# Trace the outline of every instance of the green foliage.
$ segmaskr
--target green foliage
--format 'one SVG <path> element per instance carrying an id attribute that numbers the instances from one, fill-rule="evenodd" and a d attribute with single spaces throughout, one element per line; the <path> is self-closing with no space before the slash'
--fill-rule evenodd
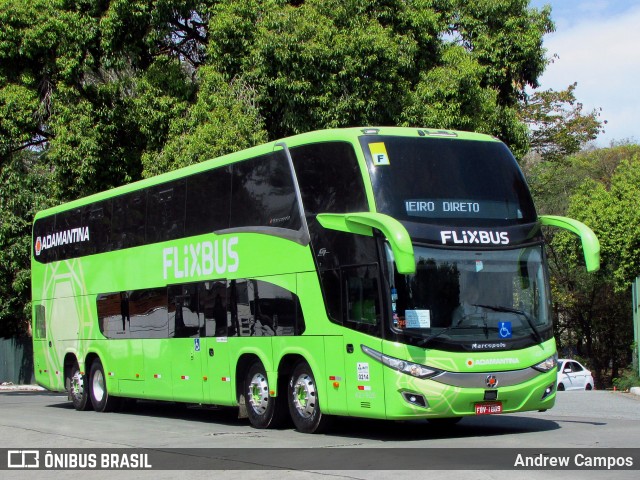
<path id="1" fill-rule="evenodd" d="M 560 161 L 565 157 L 576 153 L 588 142 L 595 139 L 602 130 L 603 125 L 599 118 L 600 114 L 596 109 L 583 114 L 583 105 L 576 100 L 574 91 L 578 83 L 574 83 L 565 90 L 557 92 L 550 90 L 534 93 L 524 105 L 520 113 L 525 123 L 531 127 L 530 136 L 532 151 L 546 161 Z"/>
<path id="2" fill-rule="evenodd" d="M 527 0 L 249 0 L 241 2 L 234 0 L 0 0 L 0 170 L 19 187 L 33 189 L 33 196 L 21 196 L 23 218 L 2 209 L 2 229 L 17 228 L 5 235 L 23 248 L 23 256 L 14 255 L 2 275 L 0 297 L 13 313 L 26 305 L 26 296 L 14 296 L 15 271 L 28 278 L 29 229 L 34 211 L 50 203 L 58 203 L 266 141 L 313 129 L 372 124 L 399 125 L 476 130 L 498 136 L 522 157 L 530 141 L 519 111 L 527 86 L 534 87 L 546 64 L 542 36 L 553 29 L 548 9 L 529 9 Z M 44 179 L 48 182 L 45 203 L 36 194 Z M 19 164 L 27 173 L 16 175 Z"/>
<path id="3" fill-rule="evenodd" d="M 519 120 L 516 109 L 527 85 L 535 86 L 545 64 L 542 35 L 553 28 L 547 11 L 528 10 L 526 0 L 463 1 L 393 1 L 375 2 L 360 0 L 336 1 L 321 0 L 290 3 L 275 0 L 270 2 L 219 2 L 209 22 L 210 40 L 208 49 L 211 65 L 230 78 L 240 77 L 257 89 L 259 109 L 270 138 L 321 128 L 373 124 L 420 125 L 479 130 L 499 136 L 520 155 L 526 152 L 528 141 L 525 127 Z"/>
<path id="4" fill-rule="evenodd" d="M 0 217 L 2 221 L 0 225 L 0 293 L 2 300 L 0 304 L 0 338 L 23 334 L 27 331 L 30 314 L 30 279 L 31 223 L 36 211 L 53 205 L 48 190 L 50 183 L 50 173 L 38 167 L 38 154 L 27 151 L 16 155 L 0 169 Z"/>
<path id="5" fill-rule="evenodd" d="M 144 153 L 142 160 L 146 176 L 150 176 L 253 146 L 265 142 L 267 138 L 262 119 L 255 106 L 255 93 L 248 84 L 239 79 L 235 79 L 230 83 L 214 70 L 204 66 L 199 72 L 201 80 L 197 102 L 188 111 L 184 117 L 178 117 L 172 121 L 169 127 L 168 140 L 160 151 Z"/>
<path id="6" fill-rule="evenodd" d="M 581 220 L 592 228 L 600 240 L 602 268 L 608 276 L 617 292 L 627 291 L 640 270 L 640 208 L 640 156 L 635 152 L 633 156 L 622 158 L 610 177 L 604 182 L 589 178 L 584 181 L 570 198 L 568 215 Z M 570 251 L 567 235 L 558 236 L 556 243 L 563 252 Z M 640 150 L 640 148 L 628 149 L 623 150 Z"/>
<path id="7" fill-rule="evenodd" d="M 601 243 L 601 270 L 596 274 L 587 274 L 584 269 L 581 250 L 577 237 L 567 232 L 549 232 L 549 250 L 553 279 L 554 309 L 557 316 L 556 335 L 560 350 L 589 358 L 599 386 L 609 385 L 610 377 L 618 377 L 618 370 L 630 362 L 630 354 L 623 346 L 631 344 L 633 334 L 631 317 L 630 284 L 640 270 L 640 156 L 640 145 L 624 145 L 616 147 L 585 152 L 556 162 L 548 162 L 536 165 L 529 177 L 541 212 L 567 215 L 582 221 L 594 230 Z"/>
<path id="8" fill-rule="evenodd" d="M 621 376 L 613 379 L 613 385 L 619 390 L 623 391 L 627 391 L 631 388 L 640 386 L 640 377 L 638 374 L 638 372 L 631 369 L 625 371 Z"/>

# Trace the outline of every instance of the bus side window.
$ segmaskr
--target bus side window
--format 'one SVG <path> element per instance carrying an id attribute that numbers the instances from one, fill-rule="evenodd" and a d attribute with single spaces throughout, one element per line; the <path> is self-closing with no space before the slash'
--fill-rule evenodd
<path id="1" fill-rule="evenodd" d="M 253 337 L 276 336 L 290 336 L 303 334 L 305 328 L 304 318 L 297 294 L 270 282 L 259 280 L 248 280 L 242 279 L 229 281 L 229 336 Z"/>
<path id="2" fill-rule="evenodd" d="M 346 318 L 345 326 L 349 328 L 373 335 L 380 336 L 380 331 L 381 309 L 379 295 L 379 283 L 377 266 L 373 265 L 368 266 L 348 267 L 342 269 L 346 304 Z"/>
<path id="3" fill-rule="evenodd" d="M 253 321 L 253 317 L 251 309 L 251 302 L 253 298 L 253 288 L 249 280 L 241 279 L 233 282 L 234 284 L 233 292 L 234 296 L 234 314 L 232 317 L 232 324 L 234 332 L 234 336 L 246 337 L 251 335 L 251 328 Z"/>
<path id="4" fill-rule="evenodd" d="M 332 212 L 337 213 L 364 211 L 368 210 L 364 184 L 353 146 L 346 142 L 326 142 L 300 146 L 291 149 L 294 166 L 301 192 L 303 204 L 307 215 Z"/>
<path id="5" fill-rule="evenodd" d="M 193 175 L 187 178 L 185 236 L 193 236 L 228 228 L 231 196 L 231 167 L 221 167 Z"/>
<path id="6" fill-rule="evenodd" d="M 44 305 L 35 305 L 35 320 L 34 337 L 38 339 L 46 339 L 46 314 Z"/>
<path id="7" fill-rule="evenodd" d="M 69 231 L 83 226 L 82 217 L 82 208 L 77 208 L 75 209 L 59 213 L 56 216 L 56 229 L 59 231 Z M 82 250 L 83 242 L 73 241 L 68 241 L 57 247 L 59 259 L 75 258 L 84 254 Z"/>
<path id="8" fill-rule="evenodd" d="M 198 284 L 187 284 L 183 285 L 177 285 L 169 287 L 169 310 L 168 314 L 169 322 L 169 337 L 182 338 L 198 337 L 200 332 L 201 325 L 204 325 L 204 319 L 198 307 Z"/>
<path id="9" fill-rule="evenodd" d="M 148 202 L 146 220 L 146 243 L 152 243 L 165 241 L 184 237 L 185 213 L 185 197 L 186 183 L 184 179 L 180 179 L 153 187 L 148 190 Z"/>
<path id="10" fill-rule="evenodd" d="M 129 338 L 167 338 L 169 335 L 168 327 L 167 304 L 167 287 L 149 288 L 148 289 L 136 290 L 128 292 L 128 301 L 126 314 L 122 312 L 123 319 L 128 317 Z"/>
<path id="11" fill-rule="evenodd" d="M 130 317 L 127 313 L 128 307 L 128 292 L 114 292 L 97 295 L 96 302 L 99 327 L 102 334 L 108 338 L 125 338 L 125 333 L 129 333 L 130 329 L 124 330 L 129 324 Z M 126 307 L 123 305 L 126 301 Z M 126 299 L 123 295 L 127 295 Z"/>
<path id="12" fill-rule="evenodd" d="M 228 307 L 227 288 L 227 281 L 206 281 L 199 284 L 199 310 L 204 318 L 204 324 L 200 334 L 203 337 L 227 337 L 228 323 L 230 317 L 230 311 Z"/>
<path id="13" fill-rule="evenodd" d="M 145 241 L 146 194 L 147 190 L 140 190 L 113 198 L 112 232 L 113 250 L 143 245 Z"/>
<path id="14" fill-rule="evenodd" d="M 257 281 L 254 296 L 254 305 L 255 319 L 254 335 L 259 336 L 269 336 L 273 335 L 282 336 L 291 336 L 296 334 L 296 318 L 297 310 L 295 294 L 286 289 L 271 283 L 263 281 Z"/>
<path id="15" fill-rule="evenodd" d="M 324 270 L 320 273 L 325 303 L 329 317 L 333 321 L 340 324 L 342 323 L 342 293 L 340 273 L 340 269 Z"/>
<path id="16" fill-rule="evenodd" d="M 233 165 L 233 174 L 231 204 L 230 224 L 231 228 L 246 227 L 273 227 L 297 230 L 301 227 L 299 209 L 291 172 L 286 158 L 280 150 L 271 154 L 253 158 Z"/>
<path id="17" fill-rule="evenodd" d="M 91 237 L 90 241 L 83 245 L 83 255 L 102 253 L 111 250 L 111 232 L 112 202 L 110 199 L 104 201 L 90 204 L 84 207 L 82 216 L 83 220 L 83 225 L 88 227 Z"/>

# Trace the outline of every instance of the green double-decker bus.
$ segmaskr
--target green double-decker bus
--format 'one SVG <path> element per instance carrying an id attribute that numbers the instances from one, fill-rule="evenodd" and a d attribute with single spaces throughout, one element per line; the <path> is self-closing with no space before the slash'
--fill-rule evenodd
<path id="1" fill-rule="evenodd" d="M 538 216 L 521 171 L 506 145 L 491 136 L 462 132 L 425 129 L 380 127 L 326 130 L 297 135 L 74 201 L 39 213 L 33 225 L 32 270 L 34 358 L 37 382 L 52 391 L 66 391 L 77 410 L 112 411 L 128 398 L 238 407 L 255 428 L 276 427 L 290 417 L 299 432 L 320 432 L 334 415 L 400 420 L 424 419 L 454 422 L 465 416 L 549 409 L 554 404 L 557 369 L 542 225 L 565 227 L 581 237 L 588 270 L 599 267 L 599 244 L 591 229 L 565 217 Z"/>

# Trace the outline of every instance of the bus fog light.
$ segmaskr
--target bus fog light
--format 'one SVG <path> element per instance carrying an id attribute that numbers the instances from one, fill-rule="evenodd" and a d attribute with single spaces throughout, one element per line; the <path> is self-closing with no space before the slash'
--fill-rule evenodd
<path id="1" fill-rule="evenodd" d="M 426 399 L 423 395 L 411 392 L 401 392 L 402 395 L 406 402 L 415 405 L 425 408 L 428 408 L 428 403 Z"/>
<path id="2" fill-rule="evenodd" d="M 555 391 L 555 383 L 553 383 L 546 387 L 546 388 L 541 398 L 542 400 L 546 398 L 550 395 Z"/>

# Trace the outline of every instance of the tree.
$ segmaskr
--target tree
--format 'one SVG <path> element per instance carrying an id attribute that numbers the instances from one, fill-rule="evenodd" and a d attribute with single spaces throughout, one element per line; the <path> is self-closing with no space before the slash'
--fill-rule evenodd
<path id="1" fill-rule="evenodd" d="M 554 307 L 557 320 L 556 335 L 560 352 L 588 358 L 599 387 L 609 385 L 611 378 L 618 377 L 618 370 L 630 364 L 630 350 L 623 347 L 631 344 L 633 335 L 631 319 L 630 290 L 631 281 L 640 273 L 640 155 L 640 145 L 624 145 L 617 147 L 584 152 L 559 162 L 540 164 L 533 169 L 532 184 L 538 200 L 538 205 L 548 209 L 545 213 L 565 214 L 584 222 L 594 230 L 601 242 L 601 270 L 596 274 L 587 274 L 581 264 L 581 251 L 575 236 L 564 232 L 549 233 L 549 249 L 553 281 Z"/>
<path id="2" fill-rule="evenodd" d="M 535 87 L 546 63 L 541 36 L 553 28 L 548 10 L 530 10 L 526 0 L 429 0 L 416 1 L 315 0 L 291 3 L 273 0 L 269 2 L 220 2 L 214 9 L 209 22 L 209 63 L 227 78 L 242 78 L 256 89 L 259 109 L 271 139 L 318 128 L 374 124 L 418 125 L 451 128 L 473 128 L 499 136 L 519 155 L 526 153 L 528 141 L 525 128 L 516 115 L 519 101 L 525 97 L 524 86 Z"/>
<path id="3" fill-rule="evenodd" d="M 30 276 L 31 224 L 37 208 L 52 206 L 48 190 L 50 186 L 50 173 L 38 165 L 38 153 L 27 150 L 14 155 L 11 160 L 0 168 L 0 217 L 2 221 L 0 225 L 0 299 L 0 338 L 20 335 L 28 332 L 28 320 L 31 316 L 30 307 Z"/>
<path id="4" fill-rule="evenodd" d="M 579 152 L 581 148 L 589 142 L 596 139 L 597 135 L 603 131 L 603 123 L 599 119 L 600 113 L 596 110 L 584 113 L 582 104 L 576 100 L 574 91 L 578 83 L 574 83 L 565 90 L 557 92 L 552 90 L 536 92 L 528 98 L 520 112 L 520 116 L 529 127 L 531 153 L 539 155 L 543 161 L 559 161 L 568 156 Z"/>
<path id="5" fill-rule="evenodd" d="M 145 176 L 150 176 L 195 163 L 266 142 L 267 137 L 262 118 L 255 105 L 255 91 L 245 82 L 237 78 L 228 83 L 220 74 L 208 67 L 202 67 L 199 71 L 200 86 L 197 101 L 183 116 L 175 118 L 170 122 L 166 143 L 157 151 L 148 151 L 143 154 L 142 162 Z"/>
<path id="6" fill-rule="evenodd" d="M 21 222 L 31 223 L 34 212 L 54 203 L 66 201 L 268 140 L 319 128 L 375 124 L 389 124 L 476 130 L 501 137 L 520 157 L 527 151 L 529 138 L 518 113 L 527 86 L 535 88 L 546 63 L 541 37 L 553 29 L 549 9 L 529 9 L 527 0 L 249 0 L 242 2 L 231 0 L 0 0 L 0 153 L 0 172 L 22 189 L 35 188 L 32 196 L 21 197 L 23 218 L 9 209 L 2 210 L 7 242 L 10 238 L 27 248 L 30 234 Z M 28 272 L 28 257 L 21 255 L 2 274 L 2 300 L 8 299 L 15 272 Z M 19 311 L 28 301 L 21 295 L 12 311 Z M 35 187 L 47 180 L 47 196 Z M 27 168 L 29 175 L 15 174 Z"/>

